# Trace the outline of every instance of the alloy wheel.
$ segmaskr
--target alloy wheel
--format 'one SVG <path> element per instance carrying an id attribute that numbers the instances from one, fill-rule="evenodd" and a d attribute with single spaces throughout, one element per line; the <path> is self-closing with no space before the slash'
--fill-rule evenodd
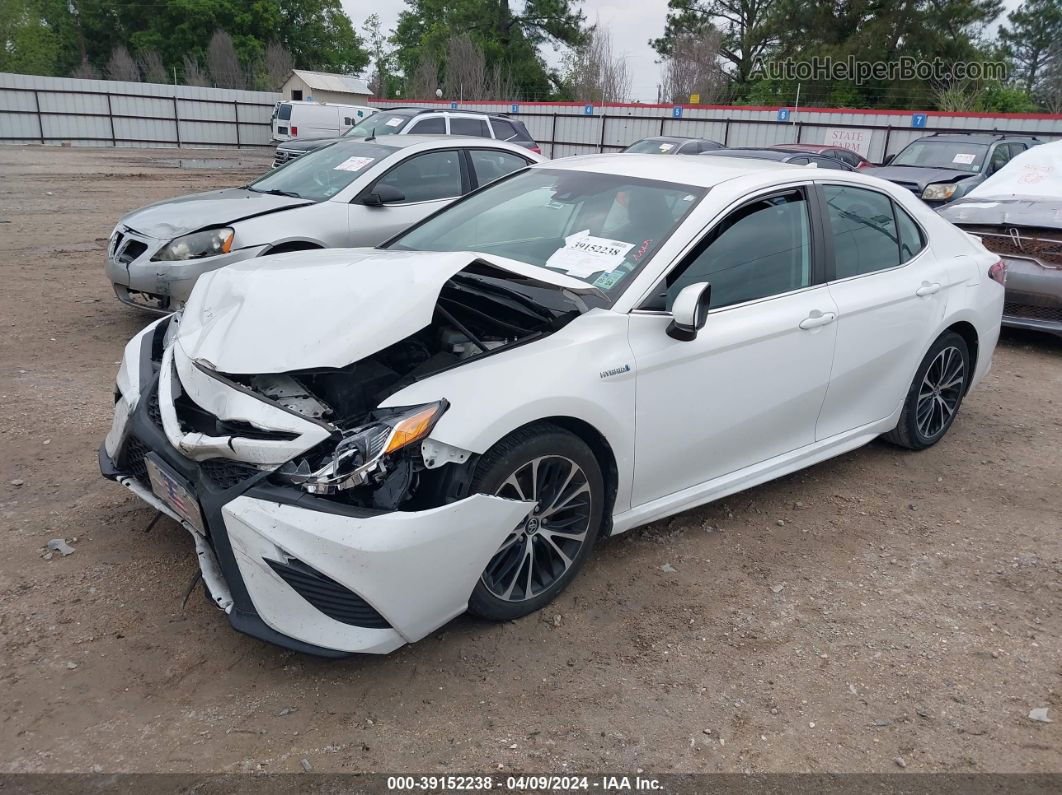
<path id="1" fill-rule="evenodd" d="M 573 564 L 586 540 L 592 516 L 592 492 L 586 475 L 577 463 L 564 456 L 541 456 L 521 465 L 497 489 L 496 496 L 535 503 L 533 510 L 505 539 L 483 572 L 482 581 L 491 594 L 506 601 L 521 602 L 536 597 L 552 586 Z"/>
<path id="2" fill-rule="evenodd" d="M 933 439 L 945 431 L 955 413 L 961 400 L 965 377 L 965 364 L 963 354 L 955 347 L 948 346 L 939 351 L 928 368 L 920 386 L 916 410 L 916 422 L 919 433 L 927 440 Z"/>

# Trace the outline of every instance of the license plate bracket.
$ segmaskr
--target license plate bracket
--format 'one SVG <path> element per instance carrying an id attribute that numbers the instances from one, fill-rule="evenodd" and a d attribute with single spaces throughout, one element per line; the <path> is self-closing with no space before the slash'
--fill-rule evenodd
<path id="1" fill-rule="evenodd" d="M 189 524 L 200 535 L 206 535 L 200 504 L 190 484 L 178 475 L 154 453 L 148 453 L 144 458 L 153 493 L 166 505 Z"/>

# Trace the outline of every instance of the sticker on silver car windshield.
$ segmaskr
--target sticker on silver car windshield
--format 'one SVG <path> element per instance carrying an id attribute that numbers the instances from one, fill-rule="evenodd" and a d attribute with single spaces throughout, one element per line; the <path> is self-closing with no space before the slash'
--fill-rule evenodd
<path id="1" fill-rule="evenodd" d="M 366 157 L 353 156 L 334 166 L 334 170 L 339 170 L 344 171 L 355 172 L 359 171 L 368 165 L 374 162 L 374 158 Z"/>

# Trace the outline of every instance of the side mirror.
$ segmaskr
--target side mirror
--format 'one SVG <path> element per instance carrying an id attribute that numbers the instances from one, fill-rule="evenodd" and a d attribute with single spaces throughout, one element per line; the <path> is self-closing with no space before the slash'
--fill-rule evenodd
<path id="1" fill-rule="evenodd" d="M 406 198 L 403 192 L 392 185 L 384 183 L 378 183 L 371 189 L 369 193 L 363 195 L 360 201 L 363 205 L 377 207 L 387 204 L 403 202 Z"/>
<path id="2" fill-rule="evenodd" d="M 885 156 L 882 162 L 882 166 L 886 166 L 891 163 L 895 156 L 894 154 L 890 154 Z"/>
<path id="3" fill-rule="evenodd" d="M 711 297 L 711 285 L 707 281 L 689 285 L 681 290 L 673 303 L 672 312 L 673 319 L 666 329 L 666 333 L 674 339 L 682 341 L 691 341 L 696 338 L 699 330 L 703 328 L 707 320 Z"/>

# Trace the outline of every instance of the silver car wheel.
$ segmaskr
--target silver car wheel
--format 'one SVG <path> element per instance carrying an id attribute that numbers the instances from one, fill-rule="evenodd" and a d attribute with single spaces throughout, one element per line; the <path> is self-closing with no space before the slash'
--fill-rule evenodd
<path id="1" fill-rule="evenodd" d="M 916 411 L 916 422 L 919 433 L 928 441 L 943 433 L 957 409 L 962 396 L 965 379 L 965 366 L 963 354 L 955 347 L 947 347 L 939 351 L 927 370 L 920 387 Z"/>

